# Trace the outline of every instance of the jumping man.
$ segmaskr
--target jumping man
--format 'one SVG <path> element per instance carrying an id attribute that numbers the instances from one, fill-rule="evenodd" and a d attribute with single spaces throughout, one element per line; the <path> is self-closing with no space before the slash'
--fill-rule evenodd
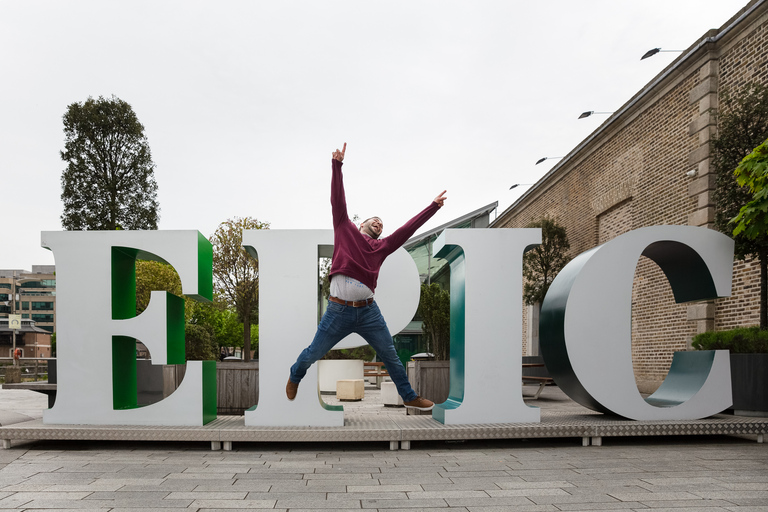
<path id="1" fill-rule="evenodd" d="M 393 341 L 385 321 L 374 299 L 379 271 L 386 257 L 403 245 L 414 233 L 442 207 L 446 199 L 445 190 L 427 207 L 388 237 L 380 238 L 384 224 L 378 216 L 363 221 L 358 228 L 348 217 L 341 167 L 347 146 L 345 142 L 343 149 L 334 151 L 332 157 L 331 199 L 334 233 L 334 250 L 330 274 L 331 286 L 327 311 L 322 318 L 312 343 L 301 352 L 295 364 L 291 367 L 286 393 L 289 400 L 294 400 L 300 382 L 311 365 L 321 358 L 341 340 L 351 333 L 356 333 L 363 337 L 376 352 L 378 357 L 384 364 L 406 407 L 427 411 L 434 407 L 434 403 L 417 395 L 410 385 L 404 368 L 396 353 Z"/>

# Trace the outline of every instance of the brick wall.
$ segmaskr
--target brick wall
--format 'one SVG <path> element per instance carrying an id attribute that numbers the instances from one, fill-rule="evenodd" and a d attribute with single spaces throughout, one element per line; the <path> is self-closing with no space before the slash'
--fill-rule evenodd
<path id="1" fill-rule="evenodd" d="M 768 83 L 768 7 L 761 7 L 735 29 L 684 59 L 648 93 L 622 107 L 624 112 L 611 118 L 576 152 L 572 152 L 510 208 L 495 221 L 492 227 L 522 227 L 545 216 L 552 217 L 567 229 L 572 257 L 631 230 L 654 225 L 688 225 L 712 227 L 714 177 L 709 171 L 709 141 L 716 128 L 716 110 L 721 86 L 758 79 Z M 675 304 L 668 282 L 659 268 L 650 260 L 642 257 L 637 266 L 632 295 L 632 355 L 638 387 L 643 391 L 652 391 L 661 383 L 669 368 L 674 350 L 685 350 L 696 333 L 713 328 L 724 329 L 740 325 L 754 325 L 757 318 L 757 276 L 753 262 L 735 262 L 733 298 L 691 305 Z M 693 179 L 685 174 L 692 170 L 697 170 Z"/>
<path id="2" fill-rule="evenodd" d="M 749 82 L 757 82 L 768 83 L 768 24 L 763 16 L 744 37 L 731 42 L 730 46 L 720 57 L 718 64 L 718 90 L 736 91 Z M 749 257 L 746 261 L 735 261 L 734 266 L 733 289 L 731 298 L 715 300 L 715 313 L 714 330 L 725 330 L 741 327 L 759 325 L 759 271 L 758 262 Z"/>

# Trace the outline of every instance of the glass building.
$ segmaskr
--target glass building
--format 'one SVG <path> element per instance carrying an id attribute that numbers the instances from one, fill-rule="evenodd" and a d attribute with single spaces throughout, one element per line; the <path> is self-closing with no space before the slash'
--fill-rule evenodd
<path id="1" fill-rule="evenodd" d="M 445 229 L 454 229 L 487 228 L 492 220 L 491 215 L 497 210 L 498 202 L 494 202 L 453 220 L 427 232 L 414 236 L 403 245 L 413 258 L 417 266 L 421 282 L 425 284 L 437 283 L 445 290 L 450 292 L 450 281 L 449 268 L 446 261 L 440 258 L 435 258 L 433 250 L 434 242 Z M 394 336 L 395 347 L 401 360 L 405 362 L 415 354 L 427 352 L 427 345 L 422 328 L 422 321 L 418 313 L 407 327 Z"/>

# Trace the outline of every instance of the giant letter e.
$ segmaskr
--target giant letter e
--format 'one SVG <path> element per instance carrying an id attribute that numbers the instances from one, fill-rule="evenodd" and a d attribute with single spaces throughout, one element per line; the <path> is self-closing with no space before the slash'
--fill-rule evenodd
<path id="1" fill-rule="evenodd" d="M 153 291 L 148 308 L 137 317 L 135 294 L 135 258 L 161 259 L 173 266 L 180 276 L 184 295 L 210 301 L 212 294 L 212 247 L 198 231 L 69 231 L 42 233 L 42 245 L 54 251 L 57 275 L 57 395 L 54 407 L 44 413 L 44 424 L 65 424 L 200 426 L 216 418 L 216 378 L 214 361 L 189 361 L 182 384 L 168 397 L 154 404 L 138 407 L 136 383 L 136 338 L 150 349 L 153 364 L 183 364 L 185 360 L 183 299 L 169 293 Z"/>

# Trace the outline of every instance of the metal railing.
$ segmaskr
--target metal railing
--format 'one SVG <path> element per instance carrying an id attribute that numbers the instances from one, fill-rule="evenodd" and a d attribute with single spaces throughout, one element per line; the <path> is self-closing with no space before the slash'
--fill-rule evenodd
<path id="1" fill-rule="evenodd" d="M 18 367 L 21 368 L 21 375 L 22 381 L 27 380 L 31 380 L 35 381 L 48 379 L 48 366 L 47 361 L 56 359 L 55 357 L 51 358 L 37 357 L 39 358 L 29 357 L 23 357 L 19 359 Z M 5 383 L 5 374 L 6 368 L 14 366 L 12 357 L 0 357 L 0 379 Z"/>

